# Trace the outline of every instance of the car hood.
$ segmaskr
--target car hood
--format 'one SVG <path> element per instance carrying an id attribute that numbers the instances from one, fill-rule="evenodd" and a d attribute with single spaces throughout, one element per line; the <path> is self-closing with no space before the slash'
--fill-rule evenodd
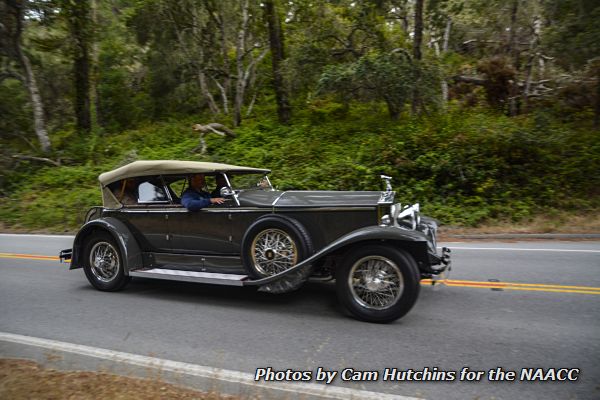
<path id="1" fill-rule="evenodd" d="M 363 207 L 372 207 L 376 206 L 381 195 L 380 191 L 278 191 L 248 190 L 239 193 L 240 206 L 253 207 L 274 207 L 278 208 L 301 207 L 338 207 L 342 206 Z"/>

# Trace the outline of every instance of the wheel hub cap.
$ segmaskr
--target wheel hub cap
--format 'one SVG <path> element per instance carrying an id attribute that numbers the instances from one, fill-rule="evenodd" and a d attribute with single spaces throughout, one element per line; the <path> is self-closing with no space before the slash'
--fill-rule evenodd
<path id="1" fill-rule="evenodd" d="M 397 303 L 403 293 L 404 285 L 403 277 L 397 265 L 391 260 L 385 257 L 372 255 L 363 258 L 354 263 L 349 274 L 348 281 L 352 295 L 355 301 L 364 307 L 371 309 L 382 310 L 390 307 Z"/>
<path id="2" fill-rule="evenodd" d="M 296 244 L 290 235 L 284 231 L 279 229 L 267 229 L 257 234 L 252 243 L 251 249 L 251 255 L 254 266 L 259 273 L 266 276 L 273 275 L 286 270 L 294 266 L 298 260 L 298 253 Z"/>
<path id="3" fill-rule="evenodd" d="M 110 243 L 104 242 L 97 242 L 92 248 L 90 252 L 90 261 L 91 271 L 97 279 L 103 282 L 110 282 L 117 276 L 119 269 L 119 260 L 117 251 Z"/>

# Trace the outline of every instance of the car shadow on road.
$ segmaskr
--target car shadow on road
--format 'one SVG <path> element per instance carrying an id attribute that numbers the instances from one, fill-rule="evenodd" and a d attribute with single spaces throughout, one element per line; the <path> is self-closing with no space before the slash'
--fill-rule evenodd
<path id="1" fill-rule="evenodd" d="M 194 303 L 205 305 L 214 305 L 220 307 L 229 307 L 262 312 L 272 310 L 300 314 L 328 314 L 340 316 L 343 311 L 336 300 L 335 285 L 330 282 L 307 282 L 299 289 L 290 293 L 274 294 L 259 291 L 253 287 L 241 287 L 149 279 L 135 277 L 118 295 L 141 297 L 159 301 Z M 85 289 L 94 290 L 89 285 Z"/>

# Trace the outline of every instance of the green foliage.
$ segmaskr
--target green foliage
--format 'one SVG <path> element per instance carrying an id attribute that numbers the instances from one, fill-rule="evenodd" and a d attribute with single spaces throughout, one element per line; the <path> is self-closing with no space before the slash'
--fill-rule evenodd
<path id="1" fill-rule="evenodd" d="M 191 150 L 198 145 L 198 138 L 190 129 L 193 119 L 154 124 L 117 134 L 107 134 L 84 139 L 64 131 L 61 142 L 66 154 L 72 155 L 68 166 L 39 168 L 36 164 L 24 162 L 8 174 L 4 200 L 0 206 L 0 217 L 5 226 L 62 231 L 76 229 L 88 207 L 101 203 L 97 175 L 136 159 L 184 159 L 223 162 L 273 169 L 272 181 L 279 189 L 380 190 L 384 187 L 379 174 L 392 175 L 398 201 L 405 203 L 420 202 L 424 212 L 448 224 L 471 226 L 494 220 L 522 220 L 549 210 L 571 209 L 589 211 L 599 208 L 600 137 L 592 131 L 565 125 L 548 118 L 511 118 L 490 113 L 470 112 L 454 108 L 417 119 L 408 119 L 395 123 L 383 117 L 383 111 L 373 105 L 369 108 L 354 107 L 341 118 L 315 121 L 313 109 L 297 115 L 295 124 L 284 126 L 265 116 L 236 130 L 237 137 L 233 139 L 212 135 L 207 135 L 208 155 L 201 157 Z M 331 108 L 330 103 L 321 103 L 322 108 Z"/>
<path id="2" fill-rule="evenodd" d="M 598 22 L 600 18 L 600 4 L 595 0 L 551 0 L 545 10 L 546 17 L 554 22 L 548 29 L 544 38 L 544 44 L 551 54 L 557 57 L 558 63 L 566 68 L 571 69 L 584 66 L 588 60 L 600 56 L 600 26 Z"/>
<path id="3" fill-rule="evenodd" d="M 415 61 L 404 51 L 398 51 L 387 53 L 370 53 L 351 63 L 332 65 L 326 67 L 319 80 L 319 92 L 335 92 L 342 101 L 347 102 L 351 99 L 372 100 L 384 101 L 387 105 L 389 114 L 392 119 L 398 118 L 404 106 L 410 99 L 415 90 L 419 88 L 422 101 L 426 104 L 434 105 L 436 103 L 437 91 L 439 84 L 439 72 L 434 64 L 419 63 Z"/>

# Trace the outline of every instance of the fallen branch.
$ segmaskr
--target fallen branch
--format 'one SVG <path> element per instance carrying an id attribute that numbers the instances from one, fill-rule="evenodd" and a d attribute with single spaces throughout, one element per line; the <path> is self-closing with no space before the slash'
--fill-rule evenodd
<path id="1" fill-rule="evenodd" d="M 456 82 L 460 82 L 471 83 L 477 85 L 483 85 L 487 83 L 488 81 L 487 79 L 475 76 L 456 75 L 451 78 Z"/>
<path id="2" fill-rule="evenodd" d="M 12 158 L 17 159 L 23 160 L 34 161 L 43 162 L 51 164 L 57 167 L 61 166 L 60 158 L 56 161 L 52 160 L 48 158 L 37 157 L 17 154 L 18 155 L 13 155 Z"/>
<path id="3" fill-rule="evenodd" d="M 236 137 L 236 134 L 230 129 L 223 125 L 219 123 L 210 123 L 205 125 L 195 124 L 192 126 L 192 130 L 200 132 L 200 144 L 191 151 L 194 152 L 200 149 L 201 154 L 205 154 L 207 150 L 207 145 L 204 136 L 209 133 L 214 133 L 220 136 Z"/>

